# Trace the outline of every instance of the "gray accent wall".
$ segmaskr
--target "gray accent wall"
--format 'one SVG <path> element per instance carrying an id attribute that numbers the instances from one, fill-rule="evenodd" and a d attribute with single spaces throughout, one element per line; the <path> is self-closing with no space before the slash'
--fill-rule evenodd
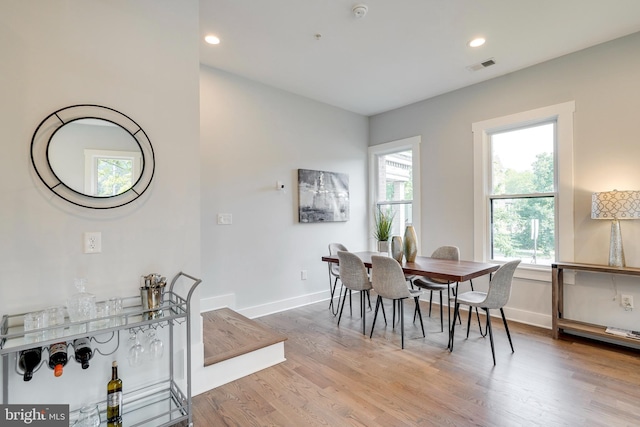
<path id="1" fill-rule="evenodd" d="M 368 121 L 366 117 L 289 93 L 213 68 L 202 66 L 200 74 L 202 246 L 203 274 L 206 284 L 202 291 L 204 309 L 228 305 L 251 317 L 328 298 L 328 269 L 320 258 L 328 253 L 328 243 L 340 242 L 352 250 L 366 250 L 368 233 L 367 174 Z M 343 173 L 349 175 L 350 219 L 345 222 L 317 223 L 298 223 L 298 168 Z M 232 213 L 232 225 L 219 225 L 216 218 L 219 213 Z M 276 190 L 277 181 L 284 183 L 284 190 Z M 300 279 L 302 270 L 307 271 L 307 280 Z"/>
<path id="2" fill-rule="evenodd" d="M 601 264 L 608 262 L 610 222 L 590 220 L 591 193 L 596 191 L 640 189 L 640 38 L 640 32 L 632 35 L 446 94 L 391 111 L 370 117 L 370 144 L 374 145 L 415 135 L 422 135 L 421 168 L 422 232 L 420 238 L 423 253 L 428 254 L 438 246 L 452 244 L 460 247 L 462 259 L 473 259 L 473 144 L 472 123 L 569 101 L 575 101 L 574 142 L 574 243 L 575 260 L 561 260 Z M 640 320 L 637 312 L 625 312 L 613 298 L 618 293 L 629 293 L 640 299 L 639 281 L 628 278 L 581 274 L 576 279 L 578 284 L 566 290 L 567 314 L 588 321 L 630 328 Z M 551 310 L 550 274 L 548 283 L 523 279 L 517 282 L 509 305 L 511 317 L 549 327 Z M 622 229 L 627 265 L 640 267 L 640 221 L 623 221 Z"/>

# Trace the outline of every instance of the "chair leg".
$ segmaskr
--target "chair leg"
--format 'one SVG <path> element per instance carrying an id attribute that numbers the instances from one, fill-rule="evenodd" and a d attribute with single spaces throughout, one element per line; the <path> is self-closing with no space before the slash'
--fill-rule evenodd
<path id="1" fill-rule="evenodd" d="M 448 330 L 450 333 L 449 344 L 447 345 L 451 344 L 451 336 L 452 332 L 451 331 L 453 330 L 451 322 L 451 314 L 449 309 L 447 313 L 448 323 Z M 452 289 L 449 285 L 447 288 L 447 300 L 450 301 L 450 296 Z M 456 319 L 456 315 L 457 311 L 455 309 L 454 311 L 454 320 Z M 457 299 L 455 300 L 456 304 L 457 304 Z M 455 325 L 455 320 L 454 323 Z"/>
<path id="2" fill-rule="evenodd" d="M 395 329 L 395 325 L 396 311 L 396 300 L 393 300 L 392 304 L 393 306 L 392 324 L 392 329 Z"/>
<path id="3" fill-rule="evenodd" d="M 371 291 L 367 290 L 367 294 L 368 306 L 371 311 L 372 308 L 370 298 L 370 292 Z"/>
<path id="4" fill-rule="evenodd" d="M 370 339 L 372 336 L 373 332 L 375 325 L 375 324 L 377 317 L 378 309 L 381 303 L 381 298 L 379 295 L 377 298 L 373 321 L 371 330 L 370 335 Z"/>
<path id="5" fill-rule="evenodd" d="M 351 317 L 353 315 L 352 312 L 352 295 L 351 290 L 348 290 L 349 295 L 350 307 L 349 305 L 350 309 L 350 313 Z"/>
<path id="6" fill-rule="evenodd" d="M 385 324 L 386 326 L 387 324 L 387 322 L 385 309 L 383 304 L 381 302 L 381 307 L 384 320 Z"/>
<path id="7" fill-rule="evenodd" d="M 398 300 L 401 330 L 401 348 L 404 349 L 404 320 L 403 309 L 404 305 L 403 303 L 404 301 L 405 300 L 402 299 Z"/>
<path id="8" fill-rule="evenodd" d="M 489 309 L 485 309 L 486 314 L 487 318 L 487 322 L 486 326 L 490 339 L 492 353 L 493 361 L 494 365 L 496 365 L 495 354 L 494 343 L 491 324 Z"/>
<path id="9" fill-rule="evenodd" d="M 426 337 L 425 333 L 421 311 L 419 303 L 419 297 L 415 297 L 416 310 L 415 310 L 414 312 L 415 313 L 415 311 L 419 314 L 420 324 L 421 322 L 421 328 L 423 333 L 423 337 Z M 415 314 L 414 314 L 414 318 L 415 316 Z"/>
<path id="10" fill-rule="evenodd" d="M 396 307 L 395 300 L 393 300 L 392 303 L 392 328 L 395 328 L 395 321 Z"/>
<path id="11" fill-rule="evenodd" d="M 338 279 L 338 277 L 336 277 L 332 287 L 330 283 L 330 300 L 329 307 L 331 311 L 334 316 L 337 314 L 339 305 L 339 301 L 338 300 L 338 304 L 335 308 L 337 309 L 334 313 L 334 297 Z"/>
<path id="12" fill-rule="evenodd" d="M 443 303 L 442 294 L 442 290 L 439 291 L 440 303 L 440 310 L 441 328 L 441 332 L 443 332 Z"/>
<path id="13" fill-rule="evenodd" d="M 429 317 L 431 317 L 432 305 L 433 293 L 432 289 L 430 292 L 429 307 Z"/>
<path id="14" fill-rule="evenodd" d="M 342 295 L 344 287 L 343 283 L 341 282 L 340 292 L 339 293 L 338 300 L 336 308 L 336 315 L 340 306 L 340 299 L 343 298 Z M 346 292 L 345 295 L 346 297 Z"/>
<path id="15" fill-rule="evenodd" d="M 450 330 L 449 344 L 448 346 L 451 353 L 453 350 L 454 339 L 455 329 L 455 322 L 454 322 Z M 456 302 L 454 308 L 454 319 L 457 314 L 458 314 L 459 310 L 459 303 Z"/>
<path id="16" fill-rule="evenodd" d="M 341 317 L 343 312 L 344 306 L 346 299 L 346 295 L 345 293 L 345 298 L 343 298 L 341 308 L 339 313 L 337 326 L 339 326 L 340 320 L 341 322 Z"/>
<path id="17" fill-rule="evenodd" d="M 366 335 L 365 324 L 365 303 L 366 305 L 365 297 L 365 293 L 368 291 L 362 290 L 360 293 L 361 310 L 362 316 L 362 329 L 363 335 Z"/>
<path id="18" fill-rule="evenodd" d="M 470 326 L 473 309 L 473 307 L 471 306 L 469 306 L 469 313 L 467 325 L 467 339 L 469 336 Z"/>
<path id="19" fill-rule="evenodd" d="M 511 338 L 505 315 L 504 314 L 503 308 L 500 308 L 500 310 L 503 321 L 507 335 L 511 348 L 513 354 L 514 350 Z"/>
<path id="20" fill-rule="evenodd" d="M 475 312 L 476 310 L 476 315 L 478 322 L 480 333 L 482 337 L 485 337 L 487 332 L 485 331 L 483 334 L 482 330 L 481 323 L 480 321 L 478 308 L 476 306 Z M 471 279 L 469 280 L 470 284 L 471 291 L 474 291 L 473 283 Z M 471 310 L 469 315 L 470 317 L 471 315 Z M 490 277 L 491 279 L 491 274 Z"/>
<path id="21" fill-rule="evenodd" d="M 460 285 L 458 284 L 460 283 L 456 282 L 455 288 L 452 288 L 452 291 L 454 295 L 455 296 L 457 292 L 457 287 Z M 460 313 L 458 313 L 458 315 L 457 319 L 460 325 L 462 325 Z M 449 286 L 451 286 L 451 283 L 449 283 Z M 454 319 L 455 321 L 455 318 Z"/>

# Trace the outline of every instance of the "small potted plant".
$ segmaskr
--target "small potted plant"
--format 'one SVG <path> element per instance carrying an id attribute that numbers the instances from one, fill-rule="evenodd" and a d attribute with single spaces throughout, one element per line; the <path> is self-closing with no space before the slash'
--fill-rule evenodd
<path id="1" fill-rule="evenodd" d="M 391 233 L 394 214 L 390 209 L 385 212 L 379 210 L 374 214 L 375 226 L 373 234 L 378 243 L 378 252 L 389 252 L 389 241 L 391 238 Z"/>

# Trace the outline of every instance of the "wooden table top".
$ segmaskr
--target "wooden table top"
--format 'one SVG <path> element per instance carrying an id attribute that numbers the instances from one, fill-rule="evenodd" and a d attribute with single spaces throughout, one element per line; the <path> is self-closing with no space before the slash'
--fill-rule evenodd
<path id="1" fill-rule="evenodd" d="M 410 263 L 403 261 L 402 265 L 404 273 L 422 276 L 437 278 L 454 282 L 462 282 L 494 272 L 500 267 L 500 264 L 484 263 L 472 261 L 457 261 L 437 259 L 428 257 L 418 256 L 415 261 Z M 372 252 L 354 252 L 364 263 L 366 267 L 371 268 L 371 257 L 374 255 L 386 256 L 384 253 Z M 322 261 L 334 263 L 338 263 L 338 255 L 328 255 L 322 257 Z"/>

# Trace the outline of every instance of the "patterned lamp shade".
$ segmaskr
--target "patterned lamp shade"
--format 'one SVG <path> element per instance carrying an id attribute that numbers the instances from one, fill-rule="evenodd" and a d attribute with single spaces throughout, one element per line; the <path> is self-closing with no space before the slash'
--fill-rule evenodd
<path id="1" fill-rule="evenodd" d="M 592 195 L 592 204 L 591 219 L 616 219 L 620 220 L 627 219 L 640 219 L 640 191 L 621 191 L 613 190 L 613 191 L 594 193 Z"/>
<path id="2" fill-rule="evenodd" d="M 609 266 L 620 267 L 625 267 L 625 259 L 623 247 L 619 220 L 628 219 L 636 219 L 640 218 L 640 191 L 620 191 L 615 190 L 607 192 L 593 193 L 592 198 L 592 206 L 591 219 L 608 219 L 612 221 L 611 226 L 609 262 Z"/>

